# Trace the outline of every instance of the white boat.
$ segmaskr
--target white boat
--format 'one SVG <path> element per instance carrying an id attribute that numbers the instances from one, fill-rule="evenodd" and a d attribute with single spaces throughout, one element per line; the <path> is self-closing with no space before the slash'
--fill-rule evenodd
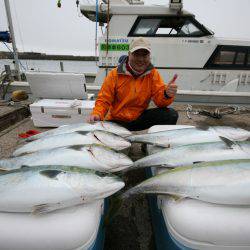
<path id="1" fill-rule="evenodd" d="M 178 86 L 179 88 L 176 101 L 187 102 L 211 103 L 216 104 L 220 103 L 237 104 L 250 104 L 250 41 L 235 40 L 229 39 L 220 39 L 215 37 L 213 32 L 196 20 L 194 15 L 182 9 L 182 0 L 178 1 L 170 0 L 170 6 L 152 5 L 144 5 L 142 1 L 132 2 L 128 2 L 124 0 L 116 0 L 109 3 L 104 2 L 97 6 L 93 4 L 81 4 L 81 13 L 91 21 L 98 21 L 100 25 L 106 23 L 106 30 L 102 37 L 100 37 L 98 45 L 99 51 L 99 68 L 95 82 L 95 86 L 100 86 L 108 71 L 117 66 L 120 56 L 127 54 L 131 40 L 136 37 L 145 37 L 151 42 L 152 48 L 152 63 L 160 72 L 166 83 L 172 78 L 174 74 L 178 73 Z M 98 87 L 92 89 L 99 89 Z"/>

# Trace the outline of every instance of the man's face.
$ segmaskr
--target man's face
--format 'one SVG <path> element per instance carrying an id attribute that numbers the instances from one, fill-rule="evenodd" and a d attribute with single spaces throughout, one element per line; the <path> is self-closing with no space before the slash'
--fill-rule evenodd
<path id="1" fill-rule="evenodd" d="M 150 63 L 150 52 L 148 50 L 142 49 L 138 49 L 140 50 L 137 50 L 132 53 L 129 52 L 129 63 L 133 69 L 139 72 L 144 72 L 149 65 Z"/>

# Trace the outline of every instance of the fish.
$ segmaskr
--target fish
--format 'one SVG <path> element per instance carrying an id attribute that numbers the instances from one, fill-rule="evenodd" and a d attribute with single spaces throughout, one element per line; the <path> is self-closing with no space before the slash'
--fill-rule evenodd
<path id="1" fill-rule="evenodd" d="M 173 147 L 181 145 L 193 144 L 197 143 L 208 142 L 221 141 L 220 136 L 235 141 L 235 140 L 240 141 L 246 140 L 250 138 L 250 131 L 239 128 L 237 128 L 226 126 L 217 126 L 213 127 L 191 127 L 180 129 L 171 130 L 151 133 L 142 134 L 134 135 L 127 137 L 128 140 L 132 142 L 139 142 L 164 147 Z"/>
<path id="2" fill-rule="evenodd" d="M 196 126 L 190 125 L 155 125 L 149 128 L 149 132 L 158 131 L 156 132 L 162 131 L 173 130 L 187 128 L 193 128 Z"/>
<path id="3" fill-rule="evenodd" d="M 250 141 L 232 141 L 226 138 L 221 137 L 222 141 L 212 142 L 199 143 L 195 144 L 189 144 L 173 148 L 165 149 L 165 148 L 158 152 L 154 154 L 145 157 L 134 162 L 134 166 L 128 169 L 131 170 L 135 168 L 150 167 L 155 167 L 157 166 L 171 168 L 179 167 L 191 164 L 195 164 L 201 162 L 216 161 L 220 160 L 233 159 L 250 159 Z"/>
<path id="4" fill-rule="evenodd" d="M 120 152 L 117 152 L 107 147 L 100 145 L 77 145 L 65 147 L 55 148 L 43 150 L 29 154 L 17 157 L 4 159 L 0 160 L 0 169 L 5 170 L 9 170 L 19 168 L 24 165 L 28 166 L 51 165 L 72 165 L 80 167 L 84 167 L 90 169 L 102 171 L 114 172 L 118 171 L 123 170 L 133 165 L 133 161 L 126 155 Z"/>
<path id="5" fill-rule="evenodd" d="M 249 190 L 250 186 L 250 159 L 238 159 L 236 160 L 231 160 L 208 162 L 199 163 L 177 168 L 171 170 L 167 170 L 160 174 L 146 180 L 122 194 L 122 199 L 126 199 L 133 195 L 141 193 L 164 194 L 173 196 L 179 199 L 190 198 L 216 204 L 229 205 L 250 205 L 250 194 Z"/>
<path id="6" fill-rule="evenodd" d="M 106 173 L 72 166 L 44 166 L 28 167 L 26 166 L 21 168 L 8 171 L 1 172 L 0 177 L 0 193 L 1 197 L 0 202 L 0 212 L 14 212 L 40 214 L 47 213 L 53 211 L 86 203 L 92 202 L 96 200 L 103 199 L 115 193 L 124 187 L 124 182 L 118 177 L 110 173 Z"/>
<path id="7" fill-rule="evenodd" d="M 121 136 L 124 137 L 131 135 L 131 132 L 125 128 L 117 124 L 112 122 L 105 121 L 103 122 L 96 122 L 92 124 L 88 123 L 81 123 L 66 125 L 61 126 L 57 128 L 46 131 L 29 137 L 24 140 L 28 142 L 32 141 L 50 136 L 53 136 L 61 134 L 76 132 L 78 131 L 89 132 L 97 130 L 101 130 L 113 133 Z"/>
<path id="8" fill-rule="evenodd" d="M 77 132 L 67 133 L 43 138 L 30 142 L 24 145 L 13 152 L 13 156 L 19 156 L 19 155 L 31 153 L 42 150 L 46 150 L 60 147 L 91 144 L 105 145 L 116 150 L 122 150 L 127 148 L 131 146 L 131 143 L 126 140 L 122 137 L 106 131 L 99 131 L 87 132 L 79 131 Z"/>

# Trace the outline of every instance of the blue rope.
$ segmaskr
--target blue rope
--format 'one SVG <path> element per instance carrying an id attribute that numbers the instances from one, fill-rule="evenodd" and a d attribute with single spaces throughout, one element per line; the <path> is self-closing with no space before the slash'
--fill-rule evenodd
<path id="1" fill-rule="evenodd" d="M 4 41 L 3 43 L 12 54 L 14 58 L 14 53 L 13 52 Z M 26 69 L 23 65 L 19 59 L 18 62 L 23 69 L 23 70 L 27 70 Z"/>

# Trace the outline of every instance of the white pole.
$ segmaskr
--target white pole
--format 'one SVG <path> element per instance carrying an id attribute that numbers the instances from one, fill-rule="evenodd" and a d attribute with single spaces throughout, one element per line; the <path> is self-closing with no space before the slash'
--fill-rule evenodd
<path id="1" fill-rule="evenodd" d="M 17 73 L 17 77 L 20 82 L 21 79 L 20 74 L 20 70 L 18 56 L 18 51 L 16 45 L 14 31 L 12 20 L 10 8 L 9 0 L 4 0 L 5 4 L 5 6 L 7 17 L 9 28 L 9 29 L 11 36 L 12 43 L 14 54 L 15 69 Z"/>

